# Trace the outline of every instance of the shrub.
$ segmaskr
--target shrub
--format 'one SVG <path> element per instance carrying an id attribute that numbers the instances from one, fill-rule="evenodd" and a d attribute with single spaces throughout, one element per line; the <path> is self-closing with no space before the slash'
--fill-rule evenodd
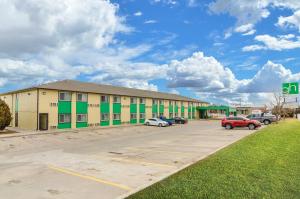
<path id="1" fill-rule="evenodd" d="M 10 124 L 12 119 L 9 107 L 4 101 L 0 99 L 0 130 L 3 130 Z"/>

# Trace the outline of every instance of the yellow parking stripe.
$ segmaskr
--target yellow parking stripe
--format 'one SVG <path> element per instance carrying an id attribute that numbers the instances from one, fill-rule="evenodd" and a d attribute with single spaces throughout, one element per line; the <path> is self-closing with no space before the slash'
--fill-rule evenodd
<path id="1" fill-rule="evenodd" d="M 100 183 L 116 187 L 129 191 L 131 190 L 131 188 L 127 186 L 123 185 L 108 181 L 104 180 L 91 176 L 85 175 L 72 171 L 68 169 L 62 168 L 57 167 L 52 165 L 48 165 L 48 169 L 49 168 L 56 171 L 66 174 L 73 175 L 71 176 L 76 176 L 81 178 L 86 179 Z"/>
<path id="2" fill-rule="evenodd" d="M 137 164 L 142 164 L 155 166 L 164 167 L 172 168 L 176 168 L 176 166 L 165 164 L 151 162 L 145 161 L 136 160 L 128 159 L 114 158 L 111 160 L 120 161 L 127 162 Z"/>
<path id="3" fill-rule="evenodd" d="M 128 147 L 128 149 L 131 149 L 141 151 L 146 151 L 155 152 L 170 153 L 183 154 L 187 155 L 185 154 L 191 154 L 191 152 L 187 152 L 173 151 L 162 150 L 154 148 L 147 148 L 149 149 L 144 148 L 140 148 Z"/>

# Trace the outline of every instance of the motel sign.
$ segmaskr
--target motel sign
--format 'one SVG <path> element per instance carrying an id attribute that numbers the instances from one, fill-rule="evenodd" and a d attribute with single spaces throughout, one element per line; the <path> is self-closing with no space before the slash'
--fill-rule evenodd
<path id="1" fill-rule="evenodd" d="M 294 82 L 290 83 L 283 83 L 282 86 L 282 90 L 283 94 L 299 94 L 299 86 L 298 82 Z"/>

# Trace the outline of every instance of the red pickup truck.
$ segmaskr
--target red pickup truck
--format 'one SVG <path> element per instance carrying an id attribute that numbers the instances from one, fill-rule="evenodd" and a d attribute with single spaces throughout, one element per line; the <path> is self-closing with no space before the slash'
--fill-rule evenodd
<path id="1" fill-rule="evenodd" d="M 259 121 L 255 120 L 251 120 L 247 118 L 243 117 L 230 117 L 222 119 L 221 123 L 222 127 L 225 127 L 227 129 L 232 129 L 236 127 L 247 127 L 251 130 L 253 130 L 261 126 L 261 123 Z"/>

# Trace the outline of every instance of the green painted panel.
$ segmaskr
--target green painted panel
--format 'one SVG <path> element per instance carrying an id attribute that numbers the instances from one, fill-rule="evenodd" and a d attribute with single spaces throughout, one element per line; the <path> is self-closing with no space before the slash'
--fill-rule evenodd
<path id="1" fill-rule="evenodd" d="M 130 113 L 137 113 L 137 104 L 130 104 Z"/>
<path id="2" fill-rule="evenodd" d="M 190 105 L 188 108 L 188 114 L 189 112 L 188 116 L 188 119 L 192 119 L 192 107 Z"/>
<path id="3" fill-rule="evenodd" d="M 107 121 L 102 121 L 100 122 L 100 126 L 109 126 L 110 122 L 109 120 Z"/>
<path id="4" fill-rule="evenodd" d="M 169 113 L 173 113 L 174 112 L 173 105 L 169 105 Z"/>
<path id="5" fill-rule="evenodd" d="M 62 129 L 71 128 L 71 123 L 59 123 L 58 125 L 58 129 Z"/>
<path id="6" fill-rule="evenodd" d="M 101 103 L 100 109 L 101 111 L 101 113 L 109 113 L 110 111 L 110 104 L 108 103 Z"/>
<path id="7" fill-rule="evenodd" d="M 145 121 L 145 119 L 141 119 L 140 118 L 139 123 L 144 123 Z"/>
<path id="8" fill-rule="evenodd" d="M 87 122 L 77 122 L 76 124 L 76 128 L 83 128 L 88 127 L 88 126 Z"/>
<path id="9" fill-rule="evenodd" d="M 58 104 L 58 113 L 61 114 L 67 114 L 65 113 L 71 114 L 72 110 L 71 112 L 72 108 L 71 108 L 72 106 L 70 101 L 59 101 Z"/>
<path id="10" fill-rule="evenodd" d="M 121 103 L 114 103 L 113 106 L 113 113 L 121 113 Z"/>
<path id="11" fill-rule="evenodd" d="M 113 120 L 113 125 L 121 125 L 121 120 Z"/>
<path id="12" fill-rule="evenodd" d="M 184 106 L 181 106 L 181 113 L 184 113 L 185 111 L 185 110 Z"/>
<path id="13" fill-rule="evenodd" d="M 175 105 L 175 113 L 178 113 L 179 108 L 178 105 Z"/>
<path id="14" fill-rule="evenodd" d="M 88 103 L 86 102 L 76 102 L 76 113 L 79 114 L 87 114 L 88 112 Z"/>
<path id="15" fill-rule="evenodd" d="M 158 105 L 156 104 L 154 105 L 152 105 L 152 113 L 158 113 Z"/>
<path id="16" fill-rule="evenodd" d="M 164 113 L 164 105 L 160 105 L 159 108 L 159 113 Z"/>
<path id="17" fill-rule="evenodd" d="M 145 104 L 141 104 L 140 103 L 139 108 L 140 113 L 145 113 Z"/>
<path id="18" fill-rule="evenodd" d="M 137 123 L 137 119 L 131 119 L 130 122 L 130 124 L 136 124 Z"/>

